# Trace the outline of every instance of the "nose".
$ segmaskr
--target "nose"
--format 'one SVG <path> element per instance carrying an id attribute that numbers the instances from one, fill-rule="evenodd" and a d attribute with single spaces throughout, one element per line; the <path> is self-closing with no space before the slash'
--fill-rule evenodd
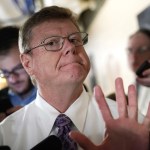
<path id="1" fill-rule="evenodd" d="M 8 82 L 13 83 L 14 83 L 18 80 L 18 76 L 14 74 L 10 74 L 9 77 L 7 77 Z"/>
<path id="2" fill-rule="evenodd" d="M 70 40 L 66 38 L 64 42 L 63 49 L 64 47 L 64 54 L 67 55 L 71 53 L 72 54 L 76 54 L 76 48 L 74 44 L 70 41 L 68 41 Z"/>

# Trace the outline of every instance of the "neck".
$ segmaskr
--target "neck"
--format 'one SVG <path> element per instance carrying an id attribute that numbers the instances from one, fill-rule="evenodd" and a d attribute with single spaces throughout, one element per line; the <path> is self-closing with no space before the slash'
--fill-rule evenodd
<path id="1" fill-rule="evenodd" d="M 81 84 L 80 86 L 76 87 L 66 87 L 65 85 L 65 88 L 60 86 L 58 87 L 51 87 L 45 88 L 43 87 L 39 88 L 39 92 L 41 96 L 45 99 L 45 101 L 51 105 L 60 112 L 63 113 L 69 108 L 71 104 L 75 102 L 75 100 L 79 97 L 83 90 L 83 88 Z"/>

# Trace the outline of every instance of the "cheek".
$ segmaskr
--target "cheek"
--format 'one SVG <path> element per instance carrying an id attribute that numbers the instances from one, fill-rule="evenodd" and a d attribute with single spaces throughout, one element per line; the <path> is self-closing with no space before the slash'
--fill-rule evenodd
<path id="1" fill-rule="evenodd" d="M 141 56 L 136 60 L 139 65 L 141 65 L 145 60 L 149 60 L 149 56 Z"/>
<path id="2" fill-rule="evenodd" d="M 150 54 L 146 54 L 142 56 L 141 59 L 146 60 L 150 59 Z"/>
<path id="3" fill-rule="evenodd" d="M 39 59 L 41 60 L 37 59 L 39 60 L 35 60 L 33 67 L 33 74 L 37 76 L 37 78 L 41 78 L 44 77 L 46 78 L 47 76 L 51 76 L 55 74 L 57 65 L 59 59 L 58 55 L 57 57 L 55 56 L 52 57 L 51 55 L 51 57 L 49 56 L 50 57 L 46 56 L 45 57 L 41 56 L 43 57 Z"/>
<path id="4" fill-rule="evenodd" d="M 20 79 L 25 80 L 29 80 L 30 76 L 25 72 L 23 73 L 19 76 Z"/>
<path id="5" fill-rule="evenodd" d="M 85 52 L 84 55 L 82 56 L 85 66 L 85 68 L 88 72 L 90 69 L 90 61 L 88 56 Z"/>

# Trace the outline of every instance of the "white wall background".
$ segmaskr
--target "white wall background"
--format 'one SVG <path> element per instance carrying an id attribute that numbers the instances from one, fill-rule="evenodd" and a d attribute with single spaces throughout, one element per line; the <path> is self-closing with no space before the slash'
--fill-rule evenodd
<path id="1" fill-rule="evenodd" d="M 150 5 L 150 1 L 148 0 L 107 0 L 104 4 L 102 8 L 98 13 L 90 27 L 88 32 L 89 34 L 89 42 L 87 46 L 85 47 L 88 49 L 88 53 L 94 57 L 94 65 L 96 72 L 98 83 L 102 88 L 105 94 L 106 95 L 114 91 L 114 82 L 115 78 L 119 76 L 123 78 L 124 80 L 125 87 L 125 91 L 127 91 L 127 86 L 131 83 L 133 82 L 134 77 L 128 66 L 126 51 L 126 47 L 128 38 L 130 34 L 131 34 L 138 28 L 138 24 L 136 16 L 144 9 L 149 5 Z M 88 84 L 88 79 L 87 82 Z"/>

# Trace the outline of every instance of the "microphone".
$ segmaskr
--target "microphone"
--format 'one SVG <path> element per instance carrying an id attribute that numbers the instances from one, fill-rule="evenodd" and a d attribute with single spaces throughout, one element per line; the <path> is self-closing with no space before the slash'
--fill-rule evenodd
<path id="1" fill-rule="evenodd" d="M 29 150 L 48 150 L 52 149 L 57 150 L 62 150 L 62 144 L 60 140 L 57 136 L 53 135 L 49 136 L 45 139 L 39 143 L 31 149 Z"/>
<path id="2" fill-rule="evenodd" d="M 11 150 L 9 146 L 0 146 L 0 150 Z"/>

